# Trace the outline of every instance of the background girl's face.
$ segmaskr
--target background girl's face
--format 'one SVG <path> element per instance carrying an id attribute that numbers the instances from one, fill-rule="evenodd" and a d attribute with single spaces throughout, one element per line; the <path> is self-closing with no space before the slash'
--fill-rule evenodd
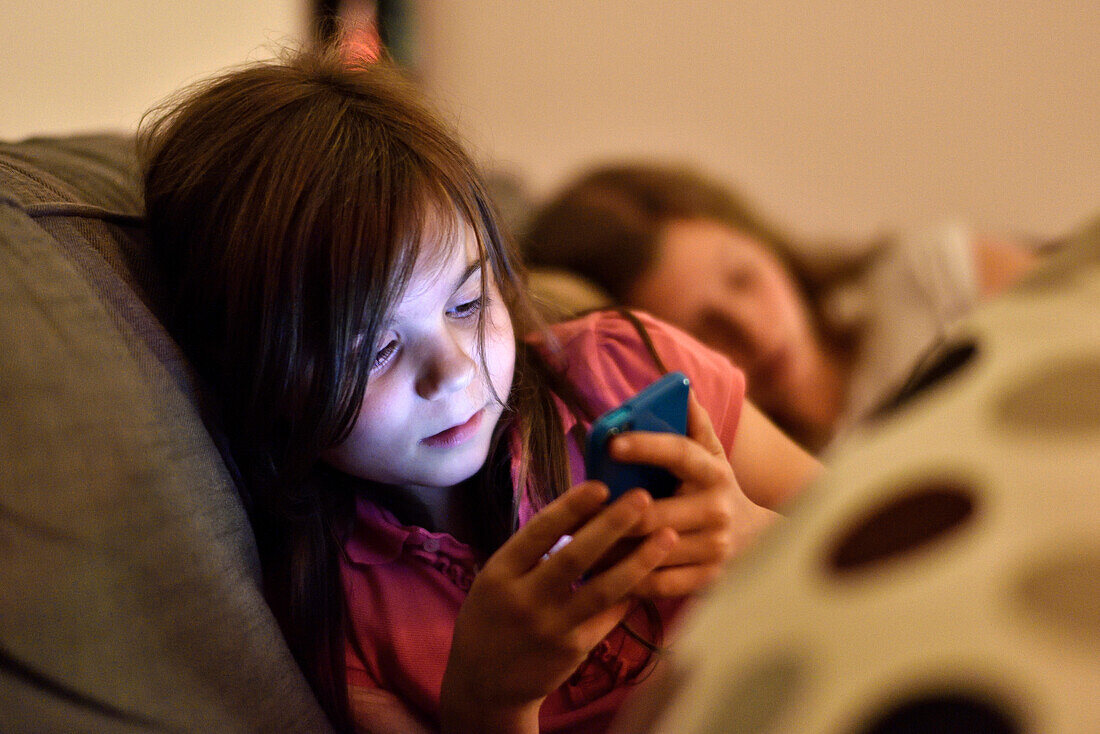
<path id="1" fill-rule="evenodd" d="M 725 353 L 748 374 L 750 391 L 761 405 L 774 402 L 815 363 L 814 356 L 818 348 L 809 312 L 792 277 L 767 247 L 749 236 L 718 222 L 704 219 L 676 220 L 666 227 L 653 263 L 629 292 L 629 302 L 683 328 L 713 348 Z"/>
<path id="2" fill-rule="evenodd" d="M 515 342 L 511 320 L 491 275 L 487 292 L 483 293 L 476 238 L 471 228 L 462 227 L 456 242 L 442 242 L 434 251 L 422 252 L 404 295 L 394 308 L 393 317 L 376 345 L 362 347 L 363 358 L 373 361 L 358 419 L 346 440 L 326 452 L 324 459 L 340 470 L 365 479 L 428 492 L 457 485 L 477 472 L 486 460 L 494 430 L 511 387 L 515 358 Z M 485 312 L 484 360 L 479 351 L 479 314 Z"/>

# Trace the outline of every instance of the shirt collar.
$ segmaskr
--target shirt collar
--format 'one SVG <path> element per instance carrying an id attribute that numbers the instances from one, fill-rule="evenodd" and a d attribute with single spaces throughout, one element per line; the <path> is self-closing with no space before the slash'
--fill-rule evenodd
<path id="1" fill-rule="evenodd" d="M 366 564 L 376 564 L 392 562 L 399 556 L 413 529 L 400 524 L 394 515 L 364 497 L 358 497 L 356 501 L 356 520 L 351 534 L 345 545 L 345 551 L 350 561 Z"/>
<path id="2" fill-rule="evenodd" d="M 391 563 L 405 553 L 426 554 L 434 558 L 442 558 L 470 567 L 476 567 L 480 560 L 475 549 L 445 532 L 432 532 L 422 527 L 403 525 L 393 513 L 364 497 L 360 496 L 356 501 L 356 519 L 350 536 L 344 546 L 344 552 L 349 562 L 365 565 L 375 565 Z"/>

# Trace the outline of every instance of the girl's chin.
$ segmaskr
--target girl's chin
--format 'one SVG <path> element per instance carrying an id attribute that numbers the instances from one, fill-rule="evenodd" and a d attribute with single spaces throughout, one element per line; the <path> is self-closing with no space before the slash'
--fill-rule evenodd
<path id="1" fill-rule="evenodd" d="M 487 458 L 483 453 L 476 456 L 463 457 L 463 460 L 452 463 L 443 461 L 436 462 L 426 478 L 428 486 L 453 487 L 470 479 L 481 469 Z"/>

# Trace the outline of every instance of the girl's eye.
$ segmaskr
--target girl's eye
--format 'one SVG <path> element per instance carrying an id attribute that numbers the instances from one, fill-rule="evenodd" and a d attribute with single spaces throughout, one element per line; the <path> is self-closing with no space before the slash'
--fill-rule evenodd
<path id="1" fill-rule="evenodd" d="M 392 358 L 396 351 L 398 346 L 397 340 L 391 340 L 376 353 L 372 366 L 372 370 L 380 369 L 383 366 Z"/>
<path id="2" fill-rule="evenodd" d="M 459 304 L 452 309 L 452 314 L 459 318 L 467 318 L 475 315 L 480 311 L 484 304 L 484 297 L 480 296 L 475 299 Z"/>

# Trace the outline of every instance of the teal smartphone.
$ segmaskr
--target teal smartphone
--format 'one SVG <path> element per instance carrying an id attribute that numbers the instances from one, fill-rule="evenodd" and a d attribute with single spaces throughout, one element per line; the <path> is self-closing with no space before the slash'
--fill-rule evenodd
<path id="1" fill-rule="evenodd" d="M 609 503 L 631 488 L 640 487 L 647 490 L 655 499 L 671 496 L 680 484 L 679 480 L 664 468 L 648 465 L 623 463 L 612 460 L 607 453 L 607 442 L 614 436 L 627 431 L 668 432 L 686 436 L 688 401 L 690 381 L 682 372 L 673 372 L 662 377 L 619 406 L 601 415 L 593 424 L 587 440 L 585 456 L 587 478 L 605 482 L 610 490 Z"/>

